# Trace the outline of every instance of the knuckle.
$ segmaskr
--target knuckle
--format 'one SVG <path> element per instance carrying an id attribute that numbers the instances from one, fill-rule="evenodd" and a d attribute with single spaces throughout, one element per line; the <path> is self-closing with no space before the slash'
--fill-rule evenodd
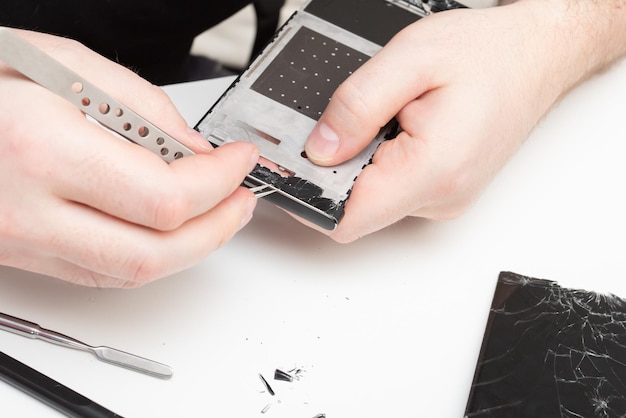
<path id="1" fill-rule="evenodd" d="M 447 173 L 439 178 L 434 187 L 434 205 L 437 209 L 429 217 L 434 220 L 443 221 L 457 219 L 466 212 L 472 201 L 471 196 L 467 193 L 471 190 L 467 184 L 466 177 L 453 173 Z"/>
<path id="2" fill-rule="evenodd" d="M 228 229 L 230 230 L 223 230 L 219 232 L 219 236 L 217 240 L 216 241 L 214 248 L 216 250 L 222 248 L 225 244 L 231 240 L 235 233 L 235 232 L 236 231 Z"/>
<path id="3" fill-rule="evenodd" d="M 151 226 L 156 229 L 162 231 L 168 231 L 176 229 L 186 221 L 191 205 L 189 198 L 183 193 L 177 190 L 170 192 L 162 192 L 151 201 L 148 204 L 151 222 Z"/>
<path id="4" fill-rule="evenodd" d="M 143 86 L 141 103 L 137 103 L 138 107 L 140 104 L 146 113 L 147 112 L 151 115 L 153 114 L 155 118 L 162 118 L 172 112 L 174 105 L 171 99 L 162 88 L 156 85 L 146 82 Z"/>
<path id="5" fill-rule="evenodd" d="M 0 213 L 0 241 L 7 242 L 13 239 L 20 237 L 21 233 L 21 229 L 17 220 L 16 213 L 8 208 L 1 208 Z"/>
<path id="6" fill-rule="evenodd" d="M 351 81 L 351 79 L 346 79 L 337 89 L 333 95 L 331 101 L 340 106 L 343 110 L 342 119 L 353 122 L 368 121 L 373 120 L 373 116 L 367 99 L 357 84 Z"/>
<path id="7" fill-rule="evenodd" d="M 54 55 L 63 62 L 72 63 L 82 63 L 85 59 L 83 54 L 86 49 L 84 45 L 76 40 L 69 38 L 49 38 L 47 46 Z"/>
<path id="8" fill-rule="evenodd" d="M 87 271 L 66 279 L 68 281 L 72 283 L 84 286 L 98 288 L 134 288 L 139 287 L 146 283 L 139 283 L 114 277 L 107 275 L 89 271 Z"/>
<path id="9" fill-rule="evenodd" d="M 435 198 L 440 201 L 447 201 L 454 197 L 461 188 L 461 183 L 457 176 L 451 173 L 444 173 L 437 181 L 434 186 L 435 188 L 434 192 Z"/>
<path id="10" fill-rule="evenodd" d="M 125 268 L 126 273 L 123 287 L 129 288 L 138 287 L 156 280 L 166 275 L 168 270 L 164 258 L 155 252 L 149 249 L 142 249 L 142 252 L 136 254 L 128 259 Z"/>

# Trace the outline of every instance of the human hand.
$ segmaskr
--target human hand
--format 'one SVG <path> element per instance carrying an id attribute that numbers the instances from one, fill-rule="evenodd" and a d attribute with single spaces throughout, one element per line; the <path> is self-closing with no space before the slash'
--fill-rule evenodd
<path id="1" fill-rule="evenodd" d="M 256 163 L 259 153 L 253 145 L 242 143 L 232 144 L 213 150 L 202 136 L 187 126 L 164 92 L 122 67 L 98 55 L 73 41 L 37 33 L 17 31 L 22 36 L 194 150 L 198 154 L 177 160 L 168 165 L 148 150 L 121 140 L 90 121 L 74 106 L 0 63 L 0 188 L 2 195 L 0 206 L 0 264 L 40 273 L 83 285 L 105 287 L 136 287 L 191 266 L 225 243 L 250 219 L 257 200 L 250 191 L 238 186 Z"/>
<path id="2" fill-rule="evenodd" d="M 528 135 L 537 122 L 561 95 L 577 82 L 588 68 L 582 68 L 580 56 L 588 51 L 578 41 L 580 27 L 570 31 L 558 2 L 526 0 L 500 7 L 486 9 L 446 11 L 426 17 L 401 32 L 339 87 L 309 138 L 305 149 L 309 158 L 317 164 L 329 166 L 345 161 L 359 152 L 388 120 L 396 116 L 403 131 L 394 139 L 383 143 L 374 155 L 373 161 L 358 177 L 346 206 L 345 216 L 331 236 L 339 242 L 348 242 L 387 226 L 407 216 L 416 216 L 438 220 L 457 217 L 466 210 Z M 580 53 L 571 53 L 578 46 Z"/>

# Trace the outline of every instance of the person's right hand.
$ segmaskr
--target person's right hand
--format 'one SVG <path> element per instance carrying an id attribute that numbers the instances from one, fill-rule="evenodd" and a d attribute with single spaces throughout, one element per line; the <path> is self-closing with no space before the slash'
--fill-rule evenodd
<path id="1" fill-rule="evenodd" d="M 191 266 L 228 241 L 251 217 L 257 200 L 252 193 L 239 185 L 258 160 L 258 152 L 252 144 L 240 143 L 227 145 L 213 150 L 201 135 L 188 127 L 163 91 L 124 68 L 96 54 L 74 41 L 32 32 L 15 31 L 20 35 L 81 75 L 195 151 L 198 155 L 182 158 L 168 165 L 150 151 L 119 139 L 88 120 L 77 108 L 0 62 L 0 264 L 40 273 L 83 285 L 103 287 L 136 287 Z"/>
<path id="2" fill-rule="evenodd" d="M 597 4 L 564 0 L 521 0 L 509 5 L 484 9 L 452 10 L 434 14 L 409 25 L 339 86 L 309 137 L 305 148 L 308 159 L 322 166 L 333 166 L 346 161 L 364 149 L 382 126 L 395 117 L 402 129 L 396 138 L 383 142 L 374 155 L 372 161 L 358 176 L 346 206 L 345 216 L 330 236 L 338 242 L 350 242 L 388 226 L 408 216 L 437 220 L 453 219 L 465 212 L 527 137 L 536 124 L 569 89 L 626 53 L 626 11 L 612 2 Z"/>

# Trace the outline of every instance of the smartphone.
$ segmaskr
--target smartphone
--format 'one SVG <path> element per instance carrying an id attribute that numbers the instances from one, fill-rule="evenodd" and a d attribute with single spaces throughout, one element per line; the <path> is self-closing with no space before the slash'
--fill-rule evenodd
<path id="1" fill-rule="evenodd" d="M 304 150 L 305 141 L 339 85 L 379 50 L 397 33 L 405 27 L 430 14 L 467 6 L 452 0 L 309 0 L 279 28 L 273 38 L 208 111 L 195 127 L 204 136 L 216 147 L 230 142 L 243 141 L 252 142 L 260 149 L 262 160 L 244 181 L 245 186 L 256 190 L 265 189 L 264 198 L 290 212 L 327 230 L 334 230 L 344 215 L 344 208 L 359 173 L 369 164 L 378 146 L 398 133 L 398 123 L 393 119 L 383 127 L 362 152 L 350 160 L 332 167 L 321 167 L 308 160 Z"/>

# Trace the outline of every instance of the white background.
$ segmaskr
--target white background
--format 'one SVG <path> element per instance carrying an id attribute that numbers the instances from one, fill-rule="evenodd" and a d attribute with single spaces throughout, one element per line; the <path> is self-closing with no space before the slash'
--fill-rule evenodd
<path id="1" fill-rule="evenodd" d="M 271 417 L 310 418 L 323 411 L 330 417 L 459 417 L 463 414 L 498 272 L 505 270 L 557 281 L 564 286 L 611 292 L 626 298 L 626 262 L 624 258 L 626 153 L 626 61 L 577 88 L 543 120 L 522 148 L 468 213 L 456 221 L 436 223 L 411 218 L 349 245 L 340 245 L 301 225 L 267 203 L 261 201 L 252 222 L 229 243 L 195 268 L 135 290 L 110 290 L 83 288 L 7 268 L 0 268 L 0 310 L 95 345 L 107 345 L 167 363 L 175 369 L 172 380 L 160 380 L 102 363 L 88 354 L 0 332 L 0 349 L 126 417 Z M 168 90 L 192 125 L 225 87 L 227 79 L 172 86 Z M 57 416 L 52 410 L 5 384 L 0 384 L 0 414 L 4 416 Z M 292 384 L 271 381 L 274 368 L 302 367 L 303 379 Z M 258 374 L 263 373 L 277 392 L 275 398 L 264 392 Z M 263 416 L 260 411 L 270 403 L 270 408 Z"/>

